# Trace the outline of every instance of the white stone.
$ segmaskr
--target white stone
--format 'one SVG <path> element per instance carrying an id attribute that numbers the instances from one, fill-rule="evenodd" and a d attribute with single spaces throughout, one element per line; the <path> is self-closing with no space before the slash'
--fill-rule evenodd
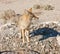
<path id="1" fill-rule="evenodd" d="M 6 37 L 6 39 L 9 39 L 9 37 Z"/>
<path id="2" fill-rule="evenodd" d="M 58 34 L 56 38 L 57 40 L 57 42 L 60 46 L 60 36 Z"/>

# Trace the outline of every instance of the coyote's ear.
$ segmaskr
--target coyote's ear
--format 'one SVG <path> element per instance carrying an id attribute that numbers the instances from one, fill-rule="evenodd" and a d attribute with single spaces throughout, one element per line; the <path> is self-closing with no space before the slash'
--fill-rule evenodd
<path id="1" fill-rule="evenodd" d="M 32 8 L 29 8 L 28 11 L 31 12 L 32 12 Z"/>

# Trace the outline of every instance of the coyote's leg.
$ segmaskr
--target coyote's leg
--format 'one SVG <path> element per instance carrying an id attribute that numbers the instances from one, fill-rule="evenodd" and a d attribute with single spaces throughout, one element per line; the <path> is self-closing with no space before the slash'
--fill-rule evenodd
<path id="1" fill-rule="evenodd" d="M 29 34 L 29 30 L 25 30 L 26 38 L 27 38 L 27 42 L 30 42 Z"/>
<path id="2" fill-rule="evenodd" d="M 20 31 L 21 38 L 22 40 L 22 28 Z"/>
<path id="3" fill-rule="evenodd" d="M 22 33 L 23 43 L 25 42 L 25 31 L 26 30 L 22 29 Z"/>

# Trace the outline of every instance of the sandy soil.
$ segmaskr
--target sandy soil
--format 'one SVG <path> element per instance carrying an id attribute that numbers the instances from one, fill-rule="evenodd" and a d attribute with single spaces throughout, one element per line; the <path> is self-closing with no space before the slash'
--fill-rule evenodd
<path id="1" fill-rule="evenodd" d="M 45 10 L 43 11 L 40 10 L 41 14 L 39 15 L 40 21 L 49 21 L 47 20 L 52 21 L 60 21 L 60 0 L 4 0 L 0 0 L 0 11 L 6 10 L 7 9 L 11 9 L 15 10 L 16 13 L 18 13 L 22 14 L 25 8 L 26 9 L 32 7 L 33 7 L 34 4 L 46 5 L 49 4 L 53 6 L 54 6 L 54 10 L 48 11 Z M 5 2 L 7 1 L 7 3 Z M 3 3 L 3 1 L 4 1 L 4 2 Z M 10 2 L 10 3 L 9 4 L 9 2 Z"/>
<path id="2" fill-rule="evenodd" d="M 37 20 L 32 19 L 34 20 L 32 20 L 33 24 L 31 25 L 32 29 L 30 31 L 30 37 L 31 35 L 30 40 L 31 42 L 27 44 L 27 41 L 24 45 L 22 42 L 21 38 L 18 33 L 18 27 L 17 29 L 16 25 L 12 24 L 8 24 L 8 25 L 3 23 L 5 22 L 2 20 L 0 20 L 0 22 L 3 21 L 2 23 L 3 25 L 2 30 L 0 30 L 0 54 L 15 54 L 19 54 L 19 53 L 16 52 L 16 50 L 19 50 L 20 53 L 21 54 L 59 54 L 60 52 L 60 47 L 59 43 L 60 45 L 59 41 L 60 43 L 59 39 L 60 41 L 59 35 L 60 37 L 60 0 L 0 0 L 0 12 L 2 12 L 8 9 L 12 9 L 13 10 L 18 14 L 23 14 L 25 8 L 26 9 L 31 8 L 32 6 L 33 10 L 33 12 L 40 18 Z M 33 6 L 36 4 L 38 4 L 42 6 L 46 5 L 50 5 L 54 7 L 54 9 L 53 10 L 49 10 L 39 9 L 38 10 L 33 8 Z M 50 23 L 50 22 L 54 21 L 52 22 L 56 21 L 56 23 Z M 36 14 L 37 13 L 39 14 Z"/>

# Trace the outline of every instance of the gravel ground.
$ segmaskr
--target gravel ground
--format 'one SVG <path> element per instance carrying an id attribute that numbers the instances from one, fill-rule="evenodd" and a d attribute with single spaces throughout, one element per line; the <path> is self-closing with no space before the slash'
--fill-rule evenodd
<path id="1" fill-rule="evenodd" d="M 36 23 L 34 24 L 35 23 L 31 24 L 30 29 L 30 43 L 25 42 L 25 44 L 22 43 L 22 40 L 20 34 L 18 30 L 18 26 L 17 28 L 15 24 L 9 24 L 9 23 L 5 26 L 1 27 L 0 34 L 0 48 L 1 54 L 19 54 L 17 53 L 24 54 L 59 54 L 60 52 L 60 46 L 57 41 L 56 37 L 60 35 L 59 31 L 60 33 L 60 25 L 59 24 L 60 22 L 56 23 L 52 22 L 54 23 L 51 22 L 47 24 L 46 25 L 47 22 L 44 23 L 44 21 L 42 24 L 36 25 Z M 31 22 L 35 21 L 38 22 L 38 20 L 34 20 Z"/>
<path id="2" fill-rule="evenodd" d="M 7 21 L 1 17 L 1 15 L 0 15 L 0 54 L 60 54 L 60 18 L 59 17 L 60 17 L 60 6 L 59 5 L 60 5 L 60 0 L 55 1 L 55 0 L 47 0 L 46 2 L 45 0 L 30 0 L 30 1 L 29 0 L 26 0 L 26 1 L 25 0 L 18 0 L 17 2 L 16 0 L 6 0 L 6 1 L 5 0 L 0 0 L 0 10 L 1 11 L 0 14 L 2 13 L 4 15 L 4 12 L 5 10 L 10 9 L 14 10 L 19 16 L 15 16 L 14 19 L 12 19 L 12 21 L 11 20 L 8 20 Z M 38 20 L 34 20 L 33 18 L 32 23 L 30 27 L 30 43 L 25 42 L 24 44 L 22 43 L 21 35 L 20 36 L 19 30 L 15 23 L 16 20 L 18 20 L 18 19 L 16 19 L 17 17 L 21 16 L 19 14 L 22 14 L 24 9 L 30 8 L 31 7 L 33 8 L 33 12 L 34 12 L 34 14 L 36 14 L 40 18 Z M 44 8 L 40 6 L 40 5 L 44 6 Z M 38 6 L 36 6 L 38 4 Z M 15 18 L 16 20 L 14 20 Z M 51 6 L 50 5 L 51 4 Z M 24 4 L 23 3 L 24 3 Z M 23 4 L 23 5 L 22 5 Z M 35 4 L 36 4 L 36 5 Z M 35 5 L 35 6 L 34 5 Z M 2 12 L 3 11 L 3 12 Z M 49 20 L 49 21 L 48 21 Z M 13 22 L 12 22 L 13 21 Z"/>

